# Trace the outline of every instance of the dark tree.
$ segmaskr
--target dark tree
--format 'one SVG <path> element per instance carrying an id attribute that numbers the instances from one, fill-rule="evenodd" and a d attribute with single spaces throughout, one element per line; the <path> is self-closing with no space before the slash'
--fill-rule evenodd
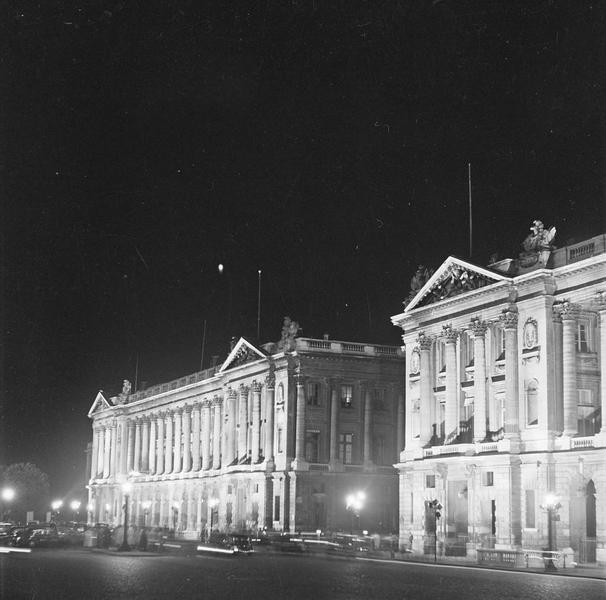
<path id="1" fill-rule="evenodd" d="M 14 463 L 2 469 L 1 474 L 2 488 L 9 487 L 14 489 L 15 493 L 14 498 L 4 509 L 9 515 L 12 520 L 24 521 L 27 511 L 34 511 L 35 515 L 43 514 L 48 508 L 49 492 L 49 485 L 48 476 L 32 463 Z"/>

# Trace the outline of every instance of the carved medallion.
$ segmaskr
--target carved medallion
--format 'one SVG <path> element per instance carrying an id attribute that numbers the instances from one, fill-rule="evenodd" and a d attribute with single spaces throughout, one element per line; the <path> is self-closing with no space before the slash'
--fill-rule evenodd
<path id="1" fill-rule="evenodd" d="M 528 318 L 526 322 L 523 329 L 523 347 L 526 349 L 532 349 L 537 347 L 538 343 L 538 325 L 536 320 L 532 318 Z"/>

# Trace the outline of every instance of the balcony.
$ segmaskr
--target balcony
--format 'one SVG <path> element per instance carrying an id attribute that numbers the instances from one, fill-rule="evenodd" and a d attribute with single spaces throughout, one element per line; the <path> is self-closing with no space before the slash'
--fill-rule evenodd
<path id="1" fill-rule="evenodd" d="M 297 351 L 310 351 L 326 353 L 351 355 L 352 354 L 392 358 L 404 358 L 404 353 L 399 346 L 392 346 L 347 342 L 331 340 L 307 338 L 296 338 L 296 347 Z"/>

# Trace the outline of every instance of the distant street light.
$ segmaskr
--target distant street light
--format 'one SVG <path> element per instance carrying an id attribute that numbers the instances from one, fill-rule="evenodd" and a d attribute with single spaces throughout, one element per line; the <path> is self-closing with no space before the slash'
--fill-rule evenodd
<path id="1" fill-rule="evenodd" d="M 73 518 L 74 522 L 78 522 L 79 511 L 81 504 L 81 502 L 77 500 L 72 500 L 70 504 L 70 507 L 73 513 Z"/>
<path id="2" fill-rule="evenodd" d="M 352 494 L 349 494 L 346 498 L 346 509 L 350 512 L 351 516 L 350 532 L 353 536 L 354 524 L 354 516 L 358 521 L 358 530 L 359 526 L 360 512 L 362 511 L 366 497 L 365 493 L 363 491 L 359 491 Z"/>
<path id="3" fill-rule="evenodd" d="M 558 570 L 557 569 L 553 561 L 553 553 L 556 549 L 554 531 L 555 526 L 553 522 L 559 520 L 558 510 L 561 508 L 561 504 L 558 499 L 554 494 L 548 494 L 544 500 L 544 504 L 540 507 L 547 512 L 548 526 L 548 551 L 549 553 L 545 562 L 545 569 L 548 570 Z"/>
<path id="4" fill-rule="evenodd" d="M 122 490 L 124 494 L 124 523 L 123 540 L 121 546 L 117 549 L 120 551 L 130 551 L 130 547 L 128 543 L 128 531 L 129 509 L 129 495 L 132 489 L 132 484 L 129 482 L 125 482 L 122 486 Z"/>
<path id="5" fill-rule="evenodd" d="M 61 508 L 63 504 L 63 500 L 58 499 L 51 502 L 51 519 L 53 520 L 58 517 Z"/>

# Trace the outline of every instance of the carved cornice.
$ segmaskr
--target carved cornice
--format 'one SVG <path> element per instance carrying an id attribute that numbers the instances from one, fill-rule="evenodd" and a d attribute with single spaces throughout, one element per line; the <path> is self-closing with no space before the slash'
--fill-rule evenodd
<path id="1" fill-rule="evenodd" d="M 455 329 L 449 324 L 442 326 L 442 337 L 445 339 L 446 343 L 455 343 L 459 335 L 459 331 Z"/>
<path id="2" fill-rule="evenodd" d="M 488 323 L 478 318 L 473 318 L 470 324 L 470 327 L 473 334 L 474 338 L 484 337 L 486 332 L 488 328 Z"/>

